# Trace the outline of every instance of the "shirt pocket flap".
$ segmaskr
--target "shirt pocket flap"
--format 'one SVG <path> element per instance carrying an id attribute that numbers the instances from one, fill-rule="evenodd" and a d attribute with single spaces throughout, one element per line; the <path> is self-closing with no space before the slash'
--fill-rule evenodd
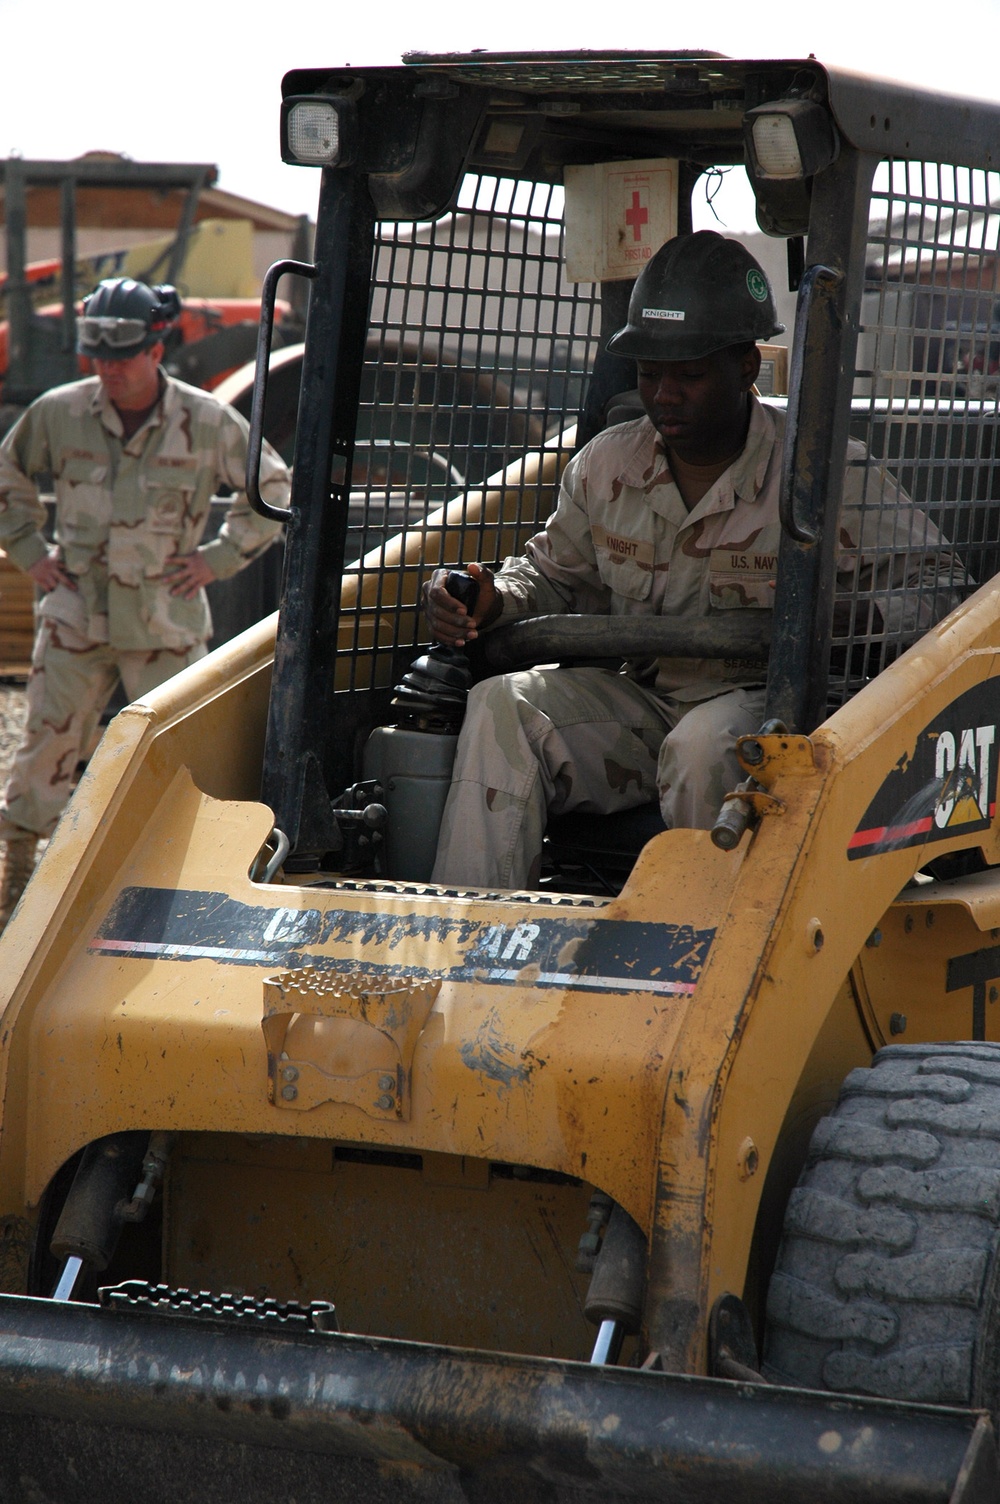
<path id="1" fill-rule="evenodd" d="M 108 484 L 109 468 L 107 463 L 83 456 L 69 456 L 64 461 L 56 480 L 57 507 L 56 514 L 56 535 L 60 542 L 88 547 L 96 546 L 105 535 L 111 518 L 112 498 Z"/>
<path id="2" fill-rule="evenodd" d="M 647 599 L 651 593 L 654 573 L 654 545 L 650 540 L 610 532 L 599 524 L 594 524 L 592 531 L 597 567 L 601 580 L 616 595 L 639 601 Z"/>
<path id="3" fill-rule="evenodd" d="M 195 477 L 179 470 L 174 472 L 157 472 L 147 477 L 145 527 L 151 532 L 160 532 L 175 535 L 181 531 L 189 515 L 191 497 L 195 484 Z"/>
<path id="4" fill-rule="evenodd" d="M 719 547 L 712 549 L 710 557 L 709 582 L 710 605 L 714 609 L 773 608 L 778 554 L 751 549 Z"/>
<path id="5" fill-rule="evenodd" d="M 60 484 L 70 487 L 87 486 L 103 486 L 108 476 L 108 465 L 106 461 L 79 455 L 74 455 L 64 458 L 57 477 Z"/>
<path id="6" fill-rule="evenodd" d="M 195 486 L 199 467 L 198 459 L 193 456 L 170 458 L 162 455 L 151 460 L 147 467 L 147 482 L 149 486 L 168 488 L 179 490 L 190 490 Z"/>

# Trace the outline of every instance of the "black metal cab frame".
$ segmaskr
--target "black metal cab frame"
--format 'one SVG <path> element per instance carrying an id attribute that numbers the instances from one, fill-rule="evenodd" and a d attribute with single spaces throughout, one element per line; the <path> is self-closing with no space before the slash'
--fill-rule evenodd
<path id="1" fill-rule="evenodd" d="M 294 71 L 284 81 L 285 104 L 324 100 L 340 118 L 339 163 L 323 168 L 299 415 L 295 475 L 262 791 L 297 852 L 331 847 L 330 798 L 354 778 L 358 741 L 386 716 L 392 683 L 424 639 L 416 601 L 446 528 L 465 559 L 515 552 L 545 519 L 552 500 L 553 466 L 591 435 L 608 394 L 634 384 L 628 364 L 602 353 L 602 339 L 621 323 L 629 282 L 569 283 L 562 262 L 562 196 L 566 167 L 669 158 L 678 164 L 677 228 L 691 227 L 691 193 L 704 173 L 748 164 L 762 227 L 789 240 L 789 264 L 801 286 L 790 368 L 780 551 L 768 685 L 768 715 L 807 732 L 913 639 L 912 620 L 927 623 L 997 569 L 996 403 L 971 395 L 994 319 L 999 179 L 994 162 L 1000 107 L 938 96 L 802 61 L 729 60 L 709 54 L 412 55 L 401 68 Z M 891 566 L 914 595 L 903 612 L 887 612 L 874 586 L 835 601 L 839 510 L 849 434 L 860 439 L 864 509 L 880 510 L 888 470 L 954 546 L 943 579 L 930 580 L 916 557 Z M 753 120 L 773 112 L 811 121 L 799 175 L 769 178 L 753 152 Z M 518 488 L 520 502 L 492 511 L 482 500 L 484 483 Z M 514 481 L 511 469 L 529 451 L 541 456 Z M 400 526 L 409 530 L 401 552 L 388 543 Z"/>

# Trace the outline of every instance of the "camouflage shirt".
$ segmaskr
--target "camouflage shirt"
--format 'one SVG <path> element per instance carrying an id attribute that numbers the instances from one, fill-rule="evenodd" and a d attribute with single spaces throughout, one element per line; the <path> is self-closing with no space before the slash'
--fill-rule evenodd
<path id="1" fill-rule="evenodd" d="M 778 502 L 785 415 L 753 400 L 745 448 L 689 513 L 655 429 L 646 417 L 610 428 L 593 439 L 565 468 L 557 509 L 519 558 L 507 560 L 495 583 L 504 601 L 499 625 L 524 616 L 575 611 L 587 614 L 657 614 L 696 618 L 731 608 L 772 609 L 780 532 Z M 958 601 L 954 592 L 943 591 L 944 599 L 908 586 L 926 586 L 930 559 L 943 577 L 954 567 L 948 553 L 937 557 L 940 534 L 882 466 L 869 464 L 863 445 L 851 440 L 848 450 L 838 552 L 838 590 L 871 592 L 887 630 L 924 629 L 938 616 Z M 763 664 L 741 660 L 661 659 L 652 664 L 631 665 L 632 675 L 679 700 L 698 701 L 735 687 L 763 683 Z"/>
<path id="2" fill-rule="evenodd" d="M 34 481 L 43 474 L 52 476 L 56 499 L 55 535 L 61 562 L 78 587 L 59 586 L 44 597 L 40 612 L 76 628 L 94 643 L 107 643 L 120 650 L 182 649 L 206 640 L 212 631 L 208 603 L 203 589 L 191 601 L 169 593 L 169 562 L 198 548 L 217 579 L 229 577 L 264 551 L 281 528 L 251 511 L 244 492 L 247 434 L 246 420 L 208 394 L 161 374 L 161 399 L 136 433 L 126 441 L 120 417 L 95 376 L 49 391 L 32 404 L 0 445 L 0 546 L 25 571 L 46 555 L 45 510 Z M 275 505 L 288 503 L 288 469 L 266 444 L 261 469 L 261 493 Z M 201 546 L 213 493 L 223 484 L 235 493 L 217 537 Z"/>

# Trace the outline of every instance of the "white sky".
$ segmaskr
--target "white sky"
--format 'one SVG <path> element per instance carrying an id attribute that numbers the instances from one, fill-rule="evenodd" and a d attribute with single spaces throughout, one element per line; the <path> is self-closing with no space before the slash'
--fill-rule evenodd
<path id="1" fill-rule="evenodd" d="M 281 76 L 290 68 L 393 63 L 407 50 L 518 50 L 616 47 L 713 49 L 736 57 L 816 55 L 821 61 L 985 98 L 999 98 L 1000 0 L 965 0 L 953 10 L 886 0 L 839 0 L 832 6 L 793 0 L 723 0 L 688 7 L 602 5 L 598 14 L 591 0 L 572 8 L 563 0 L 504 0 L 472 6 L 467 0 L 300 0 L 287 6 L 225 0 L 171 0 L 159 6 L 107 6 L 96 11 L 67 0 L 0 0 L 0 153 L 55 160 L 95 149 L 122 151 L 137 160 L 211 162 L 220 168 L 219 186 L 287 210 L 315 215 L 318 173 L 282 164 L 277 150 Z M 722 216 L 732 230 L 750 222 L 736 204 Z M 570 33 L 565 20 L 576 11 Z"/>

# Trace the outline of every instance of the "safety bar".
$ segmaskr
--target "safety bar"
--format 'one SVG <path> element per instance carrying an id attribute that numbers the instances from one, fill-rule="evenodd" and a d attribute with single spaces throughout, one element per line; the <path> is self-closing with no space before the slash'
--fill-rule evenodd
<path id="1" fill-rule="evenodd" d="M 312 279 L 317 276 L 318 268 L 313 264 L 287 259 L 276 262 L 268 268 L 263 281 L 248 443 L 246 473 L 246 492 L 250 507 L 260 515 L 275 521 L 286 522 L 291 515 L 291 508 L 277 507 L 265 501 L 261 495 L 259 481 L 264 419 L 277 287 L 281 276 L 287 274 Z"/>
<path id="2" fill-rule="evenodd" d="M 726 658 L 766 662 L 772 633 L 772 614 L 770 610 L 737 608 L 692 621 L 669 617 L 550 615 L 522 620 L 484 634 L 481 640 L 489 667 L 501 673 L 531 664 L 576 658 L 650 658 L 654 657 L 708 659 Z"/>

